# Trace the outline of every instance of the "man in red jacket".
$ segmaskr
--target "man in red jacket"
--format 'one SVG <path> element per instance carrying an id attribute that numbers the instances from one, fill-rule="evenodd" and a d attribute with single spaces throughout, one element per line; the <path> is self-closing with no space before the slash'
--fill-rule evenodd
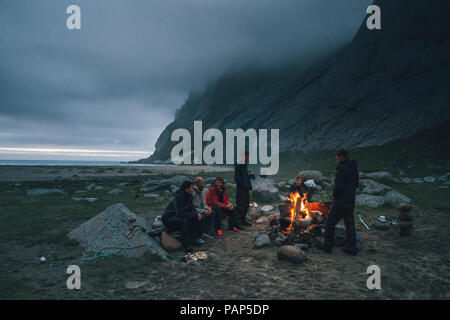
<path id="1" fill-rule="evenodd" d="M 221 237 L 222 236 L 221 223 L 222 215 L 228 215 L 228 223 L 229 229 L 236 232 L 240 232 L 238 228 L 237 221 L 238 210 L 236 208 L 233 204 L 229 202 L 227 195 L 227 189 L 224 185 L 224 180 L 222 176 L 218 176 L 215 181 L 210 187 L 207 193 L 205 201 L 208 206 L 214 210 L 215 214 L 215 227 L 217 235 Z"/>

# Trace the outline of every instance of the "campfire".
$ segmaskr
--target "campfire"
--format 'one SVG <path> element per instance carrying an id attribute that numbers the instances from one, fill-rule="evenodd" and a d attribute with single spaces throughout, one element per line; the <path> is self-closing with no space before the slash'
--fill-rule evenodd
<path id="1" fill-rule="evenodd" d="M 326 218 L 330 210 L 331 206 L 331 202 L 309 202 L 307 199 L 307 193 L 302 195 L 297 192 L 288 194 L 285 202 L 279 205 L 279 214 L 278 221 L 279 225 L 273 231 L 279 230 L 279 232 L 284 235 L 283 244 L 302 243 L 312 244 L 313 238 L 322 236 L 322 228 Z"/>

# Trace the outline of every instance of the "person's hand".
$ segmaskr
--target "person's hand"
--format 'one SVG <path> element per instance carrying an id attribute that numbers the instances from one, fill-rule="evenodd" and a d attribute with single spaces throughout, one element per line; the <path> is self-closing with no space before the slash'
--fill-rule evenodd
<path id="1" fill-rule="evenodd" d="M 211 215 L 212 214 L 212 210 L 213 209 L 209 208 L 205 210 L 205 214 L 207 215 Z"/>
<path id="2" fill-rule="evenodd" d="M 231 203 L 230 203 L 226 206 L 229 210 L 233 210 L 234 209 L 234 205 Z"/>
<path id="3" fill-rule="evenodd" d="M 200 214 L 198 214 L 198 220 L 200 221 L 202 219 L 202 215 Z"/>

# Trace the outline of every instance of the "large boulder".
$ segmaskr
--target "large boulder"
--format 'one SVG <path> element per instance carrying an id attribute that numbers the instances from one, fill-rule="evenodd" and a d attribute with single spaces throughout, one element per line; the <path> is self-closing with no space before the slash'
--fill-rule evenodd
<path id="1" fill-rule="evenodd" d="M 272 179 L 266 178 L 264 178 L 260 176 L 256 176 L 255 179 L 251 179 L 252 189 L 253 187 L 252 195 L 264 201 L 270 202 L 273 201 L 278 201 L 279 199 L 279 191 L 276 187 L 275 184 Z"/>
<path id="2" fill-rule="evenodd" d="M 299 174 L 304 182 L 305 181 L 312 179 L 316 184 L 320 184 L 324 181 L 326 180 L 326 179 L 320 171 L 314 170 L 304 170 L 306 171 L 301 171 Z"/>
<path id="3" fill-rule="evenodd" d="M 355 201 L 356 205 L 363 206 L 365 206 L 373 208 L 377 208 L 381 206 L 385 203 L 384 197 L 380 196 L 376 196 L 367 194 L 359 194 L 361 195 L 357 195 Z"/>
<path id="4" fill-rule="evenodd" d="M 297 247 L 289 245 L 283 245 L 278 249 L 277 254 L 278 259 L 288 261 L 296 264 L 300 264 L 304 263 L 307 259 L 306 255 L 302 250 Z"/>
<path id="5" fill-rule="evenodd" d="M 360 183 L 363 187 L 363 193 L 374 195 L 381 195 L 385 193 L 387 191 L 392 189 L 392 188 L 384 184 L 376 182 L 372 180 L 366 179 L 362 179 L 361 181 L 360 179 Z"/>
<path id="6" fill-rule="evenodd" d="M 366 174 L 367 177 L 374 180 L 384 183 L 388 183 L 388 184 L 393 182 L 393 176 L 388 172 L 376 172 L 372 173 Z"/>
<path id="7" fill-rule="evenodd" d="M 54 194 L 65 194 L 67 193 L 59 189 L 47 189 L 37 188 L 35 189 L 28 189 L 26 192 L 27 195 L 37 195 Z"/>
<path id="8" fill-rule="evenodd" d="M 410 203 L 411 201 L 411 199 L 404 195 L 398 192 L 398 191 L 393 190 L 391 191 L 390 191 L 384 195 L 384 201 L 395 205 L 401 203 Z"/>
<path id="9" fill-rule="evenodd" d="M 148 180 L 148 181 L 144 183 L 140 190 L 142 192 L 152 192 L 158 190 L 167 190 L 178 189 L 184 181 L 189 180 L 190 180 L 190 178 L 186 176 L 182 175 L 177 175 L 167 179 L 158 179 Z"/>
<path id="10" fill-rule="evenodd" d="M 269 237 L 266 233 L 259 233 L 255 236 L 254 241 L 254 248 L 260 248 L 264 247 L 271 246 L 271 241 Z"/>
<path id="11" fill-rule="evenodd" d="M 116 254 L 131 257 L 139 257 L 148 252 L 154 253 L 166 258 L 168 257 L 167 252 L 152 238 L 146 233 L 152 231 L 152 229 L 145 219 L 136 215 L 132 212 L 122 203 L 118 203 L 110 206 L 100 213 L 68 233 L 68 238 L 79 242 L 84 249 L 89 252 L 98 253 L 102 251 L 111 254 Z M 128 237 L 125 235 L 130 231 L 135 231 Z"/>

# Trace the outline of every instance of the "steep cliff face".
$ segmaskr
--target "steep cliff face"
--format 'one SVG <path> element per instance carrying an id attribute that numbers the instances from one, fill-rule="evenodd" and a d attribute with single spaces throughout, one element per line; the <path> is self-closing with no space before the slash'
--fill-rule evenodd
<path id="1" fill-rule="evenodd" d="M 446 0 L 421 1 L 417 0 L 381 0 L 373 2 L 382 9 L 382 30 L 368 30 L 364 21 L 351 43 L 331 58 L 306 72 L 291 70 L 287 73 L 268 71 L 253 71 L 229 72 L 221 77 L 201 94 L 190 96 L 177 114 L 174 121 L 163 131 L 156 144 L 154 155 L 142 161 L 168 160 L 173 145 L 169 138 L 175 128 L 193 128 L 193 120 L 203 120 L 203 128 L 276 128 L 280 129 L 280 151 L 301 151 L 306 152 L 332 149 L 342 146 L 350 148 L 378 145 L 408 137 L 422 130 L 436 126 L 450 119 L 450 2 Z"/>

